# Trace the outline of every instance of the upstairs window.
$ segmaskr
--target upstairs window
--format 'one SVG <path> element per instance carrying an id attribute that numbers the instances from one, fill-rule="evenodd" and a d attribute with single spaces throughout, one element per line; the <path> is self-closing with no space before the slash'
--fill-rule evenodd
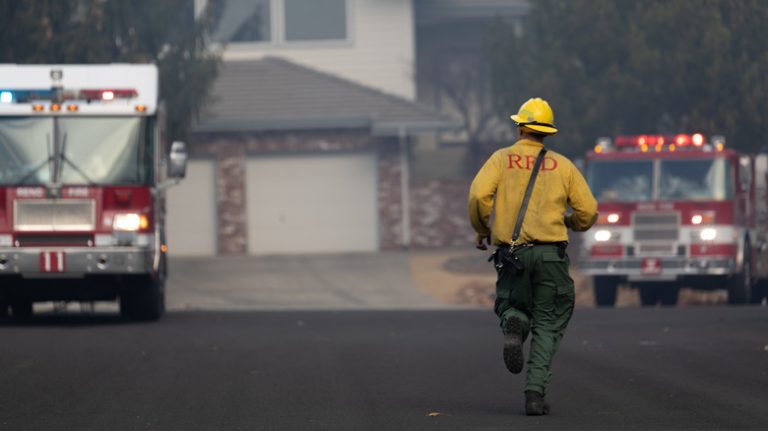
<path id="1" fill-rule="evenodd" d="M 285 41 L 345 40 L 347 36 L 346 0 L 284 0 L 285 36 Z"/>
<path id="2" fill-rule="evenodd" d="M 211 39 L 218 42 L 271 42 L 271 7 L 270 0 L 227 0 L 220 2 L 219 10 L 214 12 L 217 16 L 217 24 L 212 33 Z"/>
<path id="3" fill-rule="evenodd" d="M 215 24 L 211 36 L 214 42 L 252 42 L 273 43 L 317 41 L 342 41 L 348 39 L 347 20 L 347 0 L 208 0 L 213 8 Z"/>

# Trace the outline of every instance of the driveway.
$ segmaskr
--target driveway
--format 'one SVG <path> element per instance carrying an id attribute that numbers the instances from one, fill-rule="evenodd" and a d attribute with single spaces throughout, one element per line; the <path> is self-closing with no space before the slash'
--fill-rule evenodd
<path id="1" fill-rule="evenodd" d="M 363 254 L 252 257 L 246 256 L 192 258 L 172 258 L 169 263 L 168 308 L 172 310 L 194 309 L 205 310 L 316 309 L 424 309 L 445 308 L 446 306 L 418 289 L 411 278 L 409 254 L 404 251 Z"/>

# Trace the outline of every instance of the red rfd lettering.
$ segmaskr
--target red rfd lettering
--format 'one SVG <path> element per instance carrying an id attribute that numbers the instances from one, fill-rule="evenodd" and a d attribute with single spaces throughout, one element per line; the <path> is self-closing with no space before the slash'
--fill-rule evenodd
<path id="1" fill-rule="evenodd" d="M 512 169 L 513 167 L 513 162 L 519 169 L 523 169 L 523 168 L 520 164 L 521 156 L 517 154 L 509 154 L 508 156 L 509 164 L 508 168 Z"/>
<path id="2" fill-rule="evenodd" d="M 535 157 L 531 155 L 527 155 L 526 158 L 526 164 L 525 169 L 528 170 L 532 169 L 532 168 L 535 163 L 536 158 Z"/>
<path id="3" fill-rule="evenodd" d="M 519 169 L 531 170 L 535 162 L 536 157 L 529 155 L 525 156 L 525 162 L 523 166 L 522 161 L 523 157 L 518 154 L 508 154 L 508 168 L 512 169 L 516 167 Z M 553 158 L 549 157 L 544 157 L 541 168 L 542 171 L 551 171 L 556 169 L 558 165 L 557 161 Z"/>
<path id="4" fill-rule="evenodd" d="M 555 170 L 558 166 L 557 162 L 554 158 L 546 157 L 545 157 L 542 163 L 541 169 L 542 171 L 546 171 Z M 548 162 L 552 162 L 548 165 Z"/>

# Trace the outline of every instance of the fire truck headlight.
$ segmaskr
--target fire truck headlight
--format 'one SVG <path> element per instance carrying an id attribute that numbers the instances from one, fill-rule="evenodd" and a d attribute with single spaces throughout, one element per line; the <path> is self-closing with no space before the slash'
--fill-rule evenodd
<path id="1" fill-rule="evenodd" d="M 145 215 L 136 213 L 125 213 L 121 214 L 116 214 L 113 221 L 113 229 L 116 231 L 123 231 L 134 232 L 147 227 L 148 223 L 147 217 Z"/>
<path id="2" fill-rule="evenodd" d="M 717 236 L 717 230 L 713 228 L 707 228 L 702 230 L 701 231 L 699 235 L 700 235 L 701 240 L 706 241 L 710 241 L 714 240 Z"/>
<path id="3" fill-rule="evenodd" d="M 594 233 L 594 237 L 595 241 L 600 242 L 605 242 L 610 240 L 612 235 L 610 231 L 606 230 L 599 230 Z"/>
<path id="4" fill-rule="evenodd" d="M 702 225 L 713 224 L 715 220 L 715 211 L 703 211 L 701 212 L 693 213 L 691 216 L 691 224 L 696 225 Z"/>

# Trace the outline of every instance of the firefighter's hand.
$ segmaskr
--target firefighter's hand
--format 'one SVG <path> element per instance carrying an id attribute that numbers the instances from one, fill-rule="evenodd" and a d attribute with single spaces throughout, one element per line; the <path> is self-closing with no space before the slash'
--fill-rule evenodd
<path id="1" fill-rule="evenodd" d="M 570 214 L 568 214 L 564 216 L 564 223 L 567 229 L 569 229 L 573 230 L 573 229 L 570 223 Z"/>
<path id="2" fill-rule="evenodd" d="M 488 249 L 487 245 L 490 245 L 491 242 L 490 235 L 482 235 L 478 234 L 477 236 L 476 243 L 476 248 L 483 251 Z"/>

